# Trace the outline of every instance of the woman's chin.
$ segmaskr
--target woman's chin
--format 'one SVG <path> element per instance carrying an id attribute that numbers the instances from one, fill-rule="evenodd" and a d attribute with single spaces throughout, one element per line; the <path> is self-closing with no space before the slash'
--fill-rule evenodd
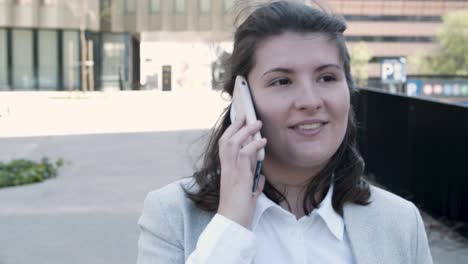
<path id="1" fill-rule="evenodd" d="M 295 170 L 296 169 L 304 170 L 305 169 L 317 170 L 317 168 L 323 168 L 327 163 L 330 159 L 332 155 L 329 151 L 325 151 L 317 146 L 311 147 L 298 146 L 297 148 L 293 148 L 285 149 L 277 155 L 271 155 L 271 149 L 267 150 L 266 155 L 267 155 L 266 159 L 270 163 L 275 164 L 275 168 L 277 166 L 291 169 Z"/>
<path id="2" fill-rule="evenodd" d="M 330 157 L 326 157 L 322 155 L 317 155 L 317 153 L 302 153 L 299 155 L 291 155 L 289 159 L 289 163 L 294 167 L 300 168 L 303 169 L 315 169 L 324 167 L 328 161 Z"/>

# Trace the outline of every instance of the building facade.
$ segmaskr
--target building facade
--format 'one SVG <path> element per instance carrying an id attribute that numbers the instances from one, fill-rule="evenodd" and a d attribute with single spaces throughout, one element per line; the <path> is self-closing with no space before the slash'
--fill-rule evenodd
<path id="1" fill-rule="evenodd" d="M 177 89 L 186 86 L 207 86 L 223 72 L 212 66 L 219 64 L 219 59 L 229 53 L 232 45 L 233 21 L 236 13 L 242 6 L 235 0 L 41 0 L 0 0 L 0 90 L 62 90 L 82 88 L 84 83 L 87 90 L 157 88 L 163 88 L 163 84 L 169 82 L 171 88 Z M 349 48 L 363 41 L 372 51 L 372 58 L 369 64 L 369 78 L 375 81 L 380 80 L 382 60 L 392 58 L 406 58 L 416 53 L 437 49 L 436 32 L 442 22 L 441 17 L 448 12 L 468 8 L 468 1 L 430 0 L 334 0 L 324 1 L 296 0 L 302 2 L 318 2 L 325 8 L 346 18 L 348 25 L 345 35 Z M 408 67 L 408 74 L 415 74 L 415 69 Z"/>
<path id="2" fill-rule="evenodd" d="M 138 65 L 139 42 L 137 36 L 129 32 L 114 30 L 110 28 L 105 28 L 108 11 L 105 1 L 88 0 L 84 1 L 72 0 L 0 0 L 0 91 L 37 90 L 74 90 L 129 89 L 133 88 L 133 83 L 138 83 L 138 67 L 134 68 L 133 64 Z"/>
<path id="3" fill-rule="evenodd" d="M 136 2 L 135 16 L 128 17 L 132 22 L 117 19 L 113 21 L 113 26 L 128 30 L 133 30 L 140 32 L 142 44 L 140 81 L 144 84 L 147 77 L 151 80 L 157 80 L 161 83 L 161 78 L 155 78 L 149 72 L 159 69 L 156 73 L 160 72 L 164 64 L 174 64 L 174 76 L 181 76 L 185 68 L 195 62 L 188 60 L 174 59 L 172 63 L 165 59 L 171 53 L 175 59 L 186 44 L 187 53 L 195 53 L 188 43 L 197 43 L 199 47 L 206 46 L 198 53 L 211 53 L 210 60 L 229 52 L 232 45 L 233 20 L 237 11 L 242 8 L 245 1 L 223 0 L 150 0 Z M 436 36 L 438 28 L 442 25 L 442 16 L 450 12 L 464 9 L 468 9 L 468 1 L 432 0 L 331 0 L 327 1 L 307 0 L 295 0 L 312 4 L 319 4 L 322 8 L 344 16 L 348 24 L 345 35 L 349 49 L 362 42 L 371 50 L 372 56 L 368 67 L 369 77 L 369 84 L 373 86 L 381 86 L 382 62 L 391 59 L 407 59 L 413 55 L 429 52 L 438 48 Z M 170 46 L 180 46 L 169 53 L 162 51 L 158 53 L 164 46 L 158 47 L 161 43 L 166 43 Z M 416 74 L 417 70 L 408 62 L 406 72 L 410 76 Z M 131 24 L 135 28 L 128 28 Z M 208 61 L 203 64 L 208 66 Z"/>

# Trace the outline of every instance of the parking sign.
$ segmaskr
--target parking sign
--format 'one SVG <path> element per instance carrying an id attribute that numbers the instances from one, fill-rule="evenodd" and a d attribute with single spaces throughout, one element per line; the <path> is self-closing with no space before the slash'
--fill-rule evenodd
<path id="1" fill-rule="evenodd" d="M 394 59 L 383 59 L 381 62 L 381 79 L 383 83 L 395 84 L 399 84 L 407 82 L 406 81 L 406 59 L 404 58 L 396 58 Z"/>

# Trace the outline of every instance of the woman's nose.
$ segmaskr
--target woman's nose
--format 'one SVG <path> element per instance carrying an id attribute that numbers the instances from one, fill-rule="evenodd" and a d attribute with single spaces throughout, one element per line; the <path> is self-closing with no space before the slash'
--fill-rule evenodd
<path id="1" fill-rule="evenodd" d="M 311 82 L 307 82 L 302 84 L 298 88 L 294 104 L 295 108 L 304 111 L 310 110 L 308 111 L 315 111 L 319 109 L 323 106 L 323 101 L 317 87 Z"/>

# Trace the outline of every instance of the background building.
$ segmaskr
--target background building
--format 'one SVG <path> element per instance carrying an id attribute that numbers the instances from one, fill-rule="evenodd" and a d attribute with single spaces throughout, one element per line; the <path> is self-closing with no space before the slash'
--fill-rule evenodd
<path id="1" fill-rule="evenodd" d="M 0 0 L 0 90 L 72 90 L 81 88 L 85 90 L 98 90 L 106 87 L 127 89 L 131 88 L 133 83 L 138 83 L 139 74 L 132 74 L 138 71 L 138 51 L 139 45 L 134 35 L 107 27 L 107 19 L 110 14 L 107 1 L 49 0 Z M 137 65 L 136 70 L 132 65 Z"/>
<path id="2" fill-rule="evenodd" d="M 217 64 L 222 56 L 230 52 L 232 44 L 233 19 L 237 9 L 236 0 L 89 0 L 85 1 L 71 0 L 0 0 L 0 90 L 58 90 L 77 89 L 85 84 L 85 89 L 190 89 L 194 87 L 211 87 L 211 81 L 221 76 L 223 71 L 211 66 Z M 348 22 L 348 28 L 345 34 L 350 49 L 359 42 L 364 42 L 373 51 L 369 69 L 370 84 L 378 87 L 380 80 L 380 64 L 383 59 L 407 57 L 413 54 L 437 48 L 435 38 L 437 29 L 441 24 L 441 16 L 448 12 L 468 8 L 468 1 L 420 0 L 396 1 L 388 0 L 331 0 L 320 2 L 335 13 L 344 15 Z M 414 74 L 415 70 L 409 65 L 408 74 Z M 303 2 L 312 2 L 308 0 L 296 0 Z M 80 38 L 83 31 L 85 40 Z M 82 71 L 84 63 L 86 71 Z"/>

